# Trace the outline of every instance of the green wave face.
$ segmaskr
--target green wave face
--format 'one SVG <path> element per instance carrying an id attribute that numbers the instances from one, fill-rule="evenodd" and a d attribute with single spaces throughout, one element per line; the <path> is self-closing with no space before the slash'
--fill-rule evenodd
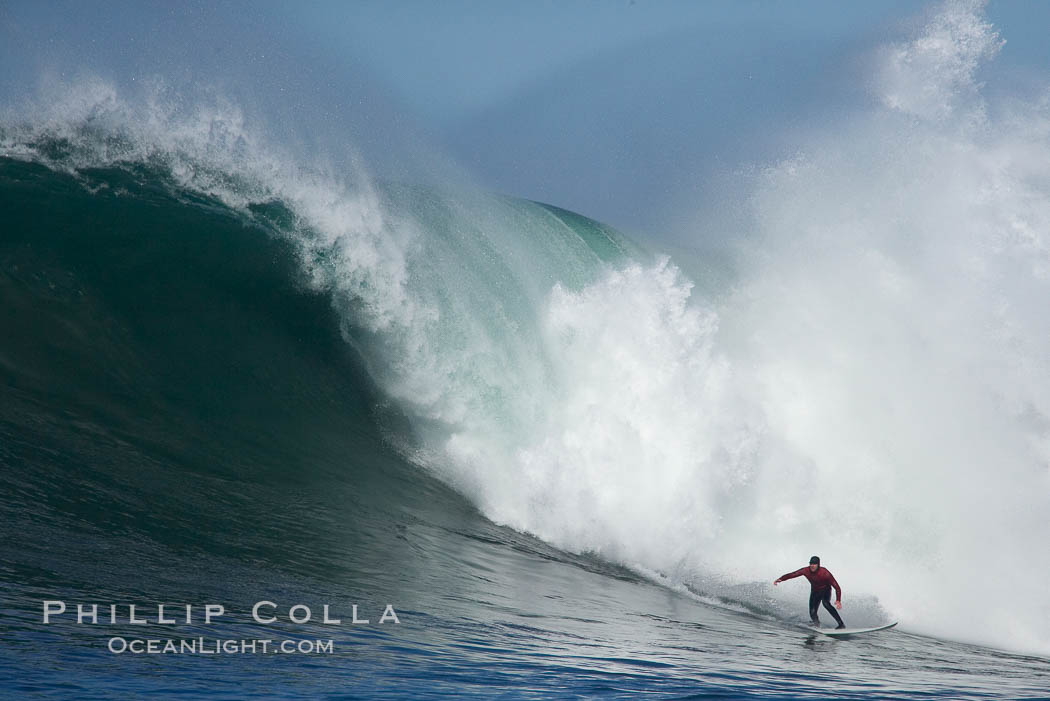
<path id="1" fill-rule="evenodd" d="M 320 450 L 330 470 L 362 471 L 373 454 L 412 444 L 419 424 L 448 421 L 447 398 L 411 396 L 411 384 L 431 380 L 414 374 L 413 361 L 432 371 L 435 359 L 448 358 L 447 381 L 502 416 L 512 413 L 496 373 L 513 378 L 514 371 L 480 363 L 517 363 L 544 374 L 540 344 L 527 342 L 535 333 L 535 304 L 555 282 L 581 287 L 605 265 L 626 259 L 631 244 L 600 224 L 557 208 L 521 200 L 387 183 L 372 189 L 357 239 L 353 230 L 334 234 L 271 191 L 235 201 L 223 187 L 217 195 L 178 182 L 168 168 L 138 161 L 88 167 L 72 158 L 71 145 L 43 139 L 34 144 L 34 159 L 0 158 L 0 206 L 4 212 L 0 253 L 4 338 L 0 353 L 8 420 L 24 427 L 35 412 L 70 411 L 131 442 L 164 451 L 193 471 L 239 479 L 289 479 L 318 463 L 309 457 Z M 486 362 L 477 348 L 494 351 Z M 493 382 L 477 382 L 486 371 Z"/>
<path id="2" fill-rule="evenodd" d="M 256 583 L 252 596 L 285 577 L 302 591 L 317 591 L 317 581 L 338 581 L 344 597 L 388 596 L 410 603 L 428 577 L 451 581 L 456 575 L 434 557 L 446 548 L 443 538 L 423 550 L 404 537 L 410 527 L 447 529 L 501 542 L 511 535 L 479 517 L 474 507 L 419 464 L 419 431 L 439 402 L 398 400 L 389 392 L 402 370 L 406 346 L 405 306 L 414 305 L 430 341 L 450 352 L 483 338 L 495 346 L 508 325 L 528 326 L 530 285 L 511 271 L 483 227 L 456 220 L 463 207 L 486 202 L 491 214 L 532 225 L 541 246 L 559 240 L 561 273 L 579 282 L 624 250 L 616 237 L 598 225 L 531 202 L 475 196 L 473 200 L 393 183 L 376 188 L 378 206 L 397 214 L 404 232 L 415 226 L 403 260 L 416 292 L 386 301 L 378 258 L 348 274 L 349 241 L 325 233 L 276 197 L 233 204 L 177 183 L 166 170 L 142 163 L 66 168 L 60 162 L 2 158 L 0 164 L 0 458 L 4 521 L 16 536 L 0 544 L 7 575 L 26 586 L 90 597 L 126 596 L 129 586 L 148 598 L 188 599 L 216 590 L 236 602 L 228 577 Z M 476 286 L 477 309 L 471 315 L 444 282 Z M 501 404 L 493 387 L 476 400 Z"/>

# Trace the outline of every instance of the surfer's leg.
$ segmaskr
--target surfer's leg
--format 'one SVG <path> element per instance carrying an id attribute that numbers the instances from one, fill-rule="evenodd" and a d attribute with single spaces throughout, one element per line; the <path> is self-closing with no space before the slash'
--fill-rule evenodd
<path id="1" fill-rule="evenodd" d="M 824 606 L 830 613 L 837 622 L 839 627 L 844 627 L 844 624 L 840 616 L 830 601 L 831 591 L 830 589 L 825 591 L 822 598 L 822 602 Z"/>
<path id="2" fill-rule="evenodd" d="M 813 625 L 819 627 L 819 621 L 817 613 L 820 600 L 819 592 L 811 591 L 811 594 L 809 604 L 809 610 L 811 621 Z"/>

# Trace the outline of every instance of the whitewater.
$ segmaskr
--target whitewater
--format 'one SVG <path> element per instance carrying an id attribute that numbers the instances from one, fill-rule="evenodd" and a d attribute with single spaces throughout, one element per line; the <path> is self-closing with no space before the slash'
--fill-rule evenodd
<path id="1" fill-rule="evenodd" d="M 44 543 L 79 530 L 61 517 L 74 495 L 57 502 L 47 531 L 26 526 L 56 472 L 24 470 L 19 413 L 48 404 L 47 372 L 73 385 L 113 359 L 129 367 L 117 398 L 151 386 L 178 420 L 136 419 L 113 398 L 93 428 L 156 467 L 159 493 L 179 482 L 165 460 L 206 475 L 198 498 L 168 503 L 171 524 L 216 523 L 229 511 L 249 546 L 221 537 L 201 549 L 211 590 L 219 593 L 232 559 L 245 582 L 270 580 L 326 597 L 341 586 L 326 565 L 349 517 L 354 552 L 337 569 L 366 604 L 375 581 L 413 601 L 406 614 L 434 615 L 427 634 L 374 643 L 431 652 L 484 677 L 490 648 L 510 676 L 475 693 L 557 694 L 557 683 L 516 688 L 514 679 L 549 663 L 512 659 L 514 646 L 553 657 L 582 680 L 577 693 L 687 692 L 691 673 L 731 694 L 819 696 L 830 681 L 814 668 L 793 682 L 776 649 L 805 614 L 802 590 L 771 582 L 817 553 L 844 587 L 844 616 L 851 626 L 901 623 L 858 653 L 823 647 L 873 685 L 835 687 L 843 697 L 874 693 L 900 697 L 955 683 L 960 696 L 1038 695 L 1050 675 L 1050 548 L 1050 119 L 1050 94 L 991 98 L 980 76 L 1004 43 L 977 2 L 941 4 L 912 33 L 865 56 L 870 101 L 798 136 L 792 156 L 732 172 L 722 204 L 734 214 L 700 213 L 718 255 L 665 253 L 659 244 L 553 206 L 466 188 L 415 185 L 374 176 L 364 159 L 304 161 L 237 103 L 214 96 L 187 105 L 161 80 L 133 91 L 96 77 L 53 83 L 27 103 L 7 108 L 0 130 L 0 157 L 9 207 L 71 201 L 70 212 L 90 212 L 103 201 L 114 222 L 148 222 L 119 236 L 54 256 L 72 280 L 66 300 L 92 299 L 86 328 L 114 345 L 66 376 L 67 358 L 35 366 L 11 333 L 0 357 L 11 391 L 4 465 L 8 530 L 39 543 L 11 552 L 4 597 L 17 598 L 17 578 L 42 569 Z M 258 344 L 250 381 L 222 390 L 239 401 L 229 415 L 190 361 L 150 366 L 162 346 L 127 339 L 161 337 L 165 314 L 200 322 L 232 341 L 201 340 L 178 350 L 204 362 Z M 250 525 L 276 511 L 292 477 L 255 475 L 252 461 L 285 475 L 258 441 L 255 419 L 268 423 L 283 456 L 322 455 L 324 486 L 304 487 L 285 524 L 307 551 L 279 556 Z M 197 243 L 226 251 L 200 275 L 206 294 L 163 293 L 155 310 L 112 300 L 157 275 L 175 288 L 201 261 L 184 255 L 182 239 L 150 214 L 148 203 L 214 233 Z M 7 318 L 11 329 L 47 309 L 20 288 L 41 254 L 70 244 L 20 240 L 13 224 L 3 262 L 9 305 L 37 311 Z M 179 552 L 143 520 L 94 515 L 98 536 L 110 550 L 139 532 Z M 122 514 L 157 496 L 145 480 L 125 503 L 118 478 L 84 478 Z M 742 667 L 718 682 L 718 670 L 745 653 L 732 647 L 767 631 L 761 673 Z M 595 639 L 624 679 L 593 681 L 588 641 Z M 530 605 L 542 612 L 536 629 L 497 625 L 470 606 L 527 618 Z M 306 352 L 268 329 L 271 315 L 326 350 Z M 419 695 L 436 675 L 422 656 L 417 677 L 380 672 Z M 157 270 L 132 266 L 123 246 L 152 246 Z M 73 592 L 92 595 L 88 564 L 76 574 L 56 564 Z M 660 642 L 659 670 L 644 669 L 639 634 Z M 250 385 L 285 372 L 271 409 Z M 192 577 L 170 573 L 159 579 L 171 595 L 193 591 Z M 156 597 L 141 583 L 100 587 L 95 593 Z M 216 416 L 239 454 L 203 437 Z M 35 610 L 12 603 L 18 630 L 29 630 Z M 887 661 L 906 681 L 883 678 L 866 655 Z M 693 633 L 699 650 L 724 656 L 698 663 L 688 653 Z M 332 666 L 314 691 L 328 693 L 340 683 Z M 392 576 L 384 552 L 419 578 Z M 79 440 L 48 438 L 83 460 Z M 45 296 L 61 273 L 31 278 Z M 207 474 L 222 455 L 235 477 Z M 264 507 L 216 493 L 243 490 Z M 951 676 L 966 666 L 979 675 L 966 683 Z M 43 437 L 52 419 L 28 422 Z M 230 285 L 237 303 L 213 298 Z M 24 194 L 46 181 L 38 201 Z M 49 689 L 46 674 L 28 688 Z"/>

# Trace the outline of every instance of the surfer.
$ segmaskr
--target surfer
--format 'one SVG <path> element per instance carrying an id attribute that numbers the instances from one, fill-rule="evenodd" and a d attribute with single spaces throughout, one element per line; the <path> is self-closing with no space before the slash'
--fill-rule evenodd
<path id="1" fill-rule="evenodd" d="M 811 592 L 809 604 L 810 617 L 815 628 L 820 626 L 817 614 L 819 603 L 823 604 L 837 622 L 837 629 L 845 628 L 844 622 L 834 608 L 842 609 L 841 596 L 841 589 L 834 577 L 827 569 L 820 566 L 820 560 L 819 556 L 812 556 L 808 566 L 793 572 L 785 574 L 773 582 L 777 586 L 780 582 L 801 576 L 805 576 L 811 584 Z M 832 607 L 830 600 L 831 587 L 834 587 L 836 594 L 835 608 Z"/>

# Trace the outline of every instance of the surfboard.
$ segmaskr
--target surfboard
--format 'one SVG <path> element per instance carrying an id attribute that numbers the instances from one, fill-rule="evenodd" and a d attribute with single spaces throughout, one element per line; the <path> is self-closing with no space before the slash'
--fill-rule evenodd
<path id="1" fill-rule="evenodd" d="M 806 629 L 814 632 L 833 637 L 839 637 L 863 634 L 875 632 L 890 629 L 897 625 L 897 621 L 883 626 L 864 628 L 822 629 L 806 626 Z"/>

